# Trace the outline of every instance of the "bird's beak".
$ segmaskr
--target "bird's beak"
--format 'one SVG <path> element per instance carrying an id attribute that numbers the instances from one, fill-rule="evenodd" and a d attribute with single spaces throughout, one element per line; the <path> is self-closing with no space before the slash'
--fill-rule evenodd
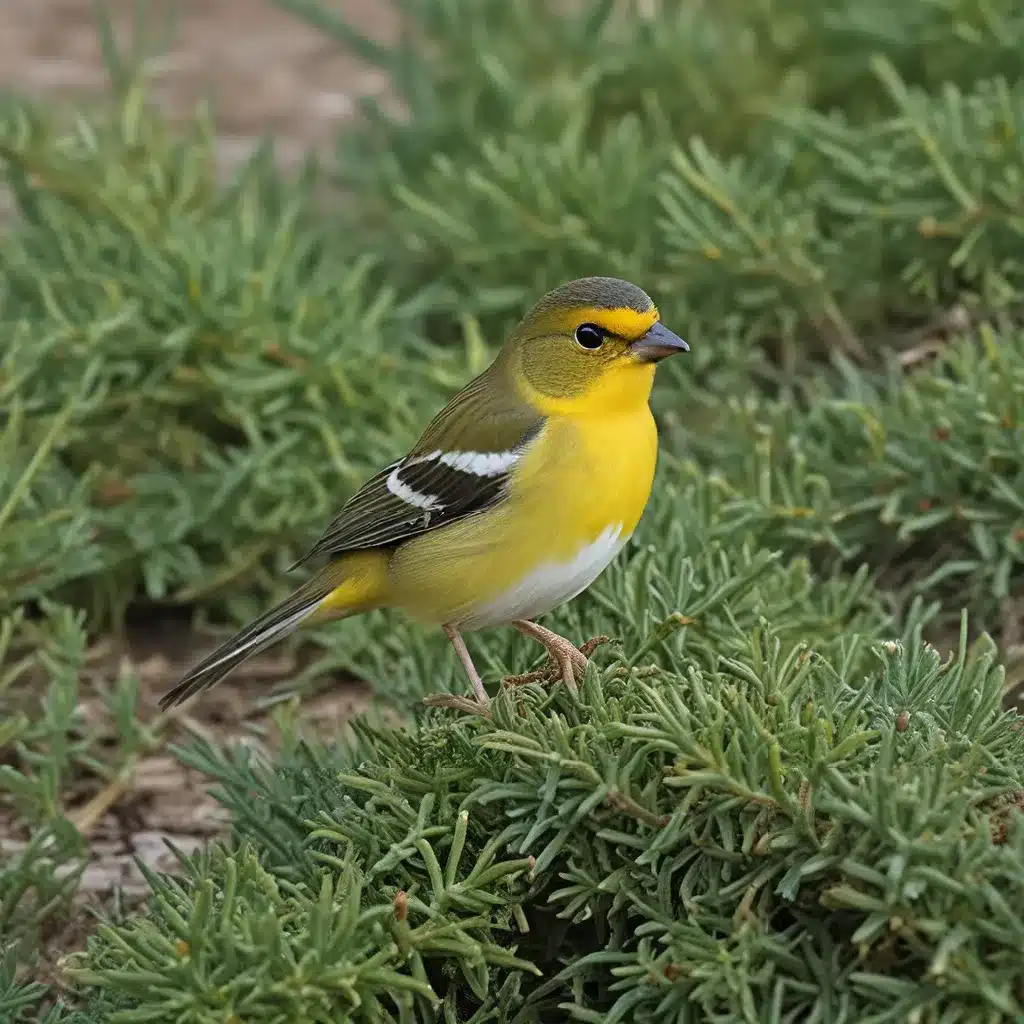
<path id="1" fill-rule="evenodd" d="M 665 327 L 660 322 L 656 322 L 643 336 L 632 343 L 628 348 L 640 362 L 657 362 L 676 353 L 690 351 L 687 343 Z"/>

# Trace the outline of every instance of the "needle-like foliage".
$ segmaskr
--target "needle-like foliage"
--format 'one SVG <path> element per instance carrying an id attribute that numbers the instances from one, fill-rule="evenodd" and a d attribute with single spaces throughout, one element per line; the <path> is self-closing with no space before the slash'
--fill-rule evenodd
<path id="1" fill-rule="evenodd" d="M 375 466 L 394 457 L 450 389 L 481 363 L 426 345 L 418 331 L 419 306 L 375 280 L 371 255 L 349 256 L 316 221 L 312 203 L 313 175 L 289 183 L 273 170 L 269 149 L 259 150 L 225 188 L 214 183 L 214 146 L 201 120 L 191 136 L 172 138 L 148 110 L 142 85 L 129 87 L 115 116 L 80 122 L 69 134 L 60 133 L 33 107 L 18 105 L 0 125 L 0 152 L 19 215 L 0 243 L 0 360 L 3 460 L 0 464 L 0 600 L 13 605 L 78 580 L 77 601 L 89 607 L 98 626 L 119 621 L 125 607 L 140 596 L 157 603 L 209 601 L 271 565 L 280 572 Z"/>
<path id="2" fill-rule="evenodd" d="M 578 698 L 534 684 L 506 688 L 495 702 L 493 722 L 433 717 L 414 732 L 364 728 L 354 752 L 300 747 L 272 771 L 240 752 L 230 758 L 204 743 L 185 756 L 218 779 L 237 826 L 232 846 L 182 861 L 182 878 L 154 878 L 150 913 L 120 928 L 102 928 L 74 977 L 130 1001 L 110 1022 L 156 1020 L 474 1021 L 920 1020 L 1012 1019 L 1024 1012 L 1019 953 L 1024 937 L 1024 832 L 1010 823 L 1024 786 L 1024 736 L 1001 706 L 1002 680 L 989 642 L 943 659 L 914 635 L 873 645 L 869 671 L 854 674 L 810 645 L 782 641 L 767 623 L 736 657 L 668 659 L 664 668 L 593 669 Z"/>
<path id="3" fill-rule="evenodd" d="M 0 860 L 0 1021 L 128 1024 L 698 1022 L 992 1022 L 1024 1019 L 1024 730 L 1003 704 L 1006 672 L 1024 637 L 1024 306 L 1024 16 L 1017 1 L 603 0 L 396 0 L 402 31 L 393 44 L 367 39 L 319 0 L 279 1 L 389 76 L 390 92 L 344 131 L 334 159 L 280 172 L 269 143 L 225 181 L 218 176 L 211 116 L 172 130 L 149 102 L 144 78 L 101 27 L 115 88 L 109 105 L 70 119 L 16 98 L 0 108 L 0 169 L 14 209 L 0 230 L 0 805 L 21 838 Z M 361 481 L 404 451 L 435 410 L 490 359 L 509 324 L 549 286 L 593 273 L 627 276 L 646 288 L 693 352 L 660 368 L 654 402 L 663 444 L 656 488 L 638 535 L 596 585 L 545 621 L 570 637 L 601 637 L 578 699 L 553 682 L 537 646 L 511 630 L 471 637 L 470 647 L 495 697 L 493 720 L 423 710 L 423 696 L 466 686 L 447 641 L 385 611 L 306 634 L 321 651 L 291 689 L 339 669 L 373 685 L 377 700 L 331 747 L 288 731 L 278 760 L 196 738 L 176 755 L 209 775 L 231 819 L 231 835 L 150 881 L 147 912 L 109 918 L 60 972 L 72 1010 L 27 976 L 33 952 L 68 911 L 87 854 L 67 792 L 80 771 L 115 792 L 166 733 L 167 719 L 140 723 L 138 678 L 128 668 L 100 701 L 120 741 L 101 739 L 80 701 L 90 638 L 135 613 L 177 606 L 230 629 L 302 579 L 284 572 Z"/>
<path id="4" fill-rule="evenodd" d="M 887 373 L 871 379 L 847 366 L 834 380 L 811 379 L 784 401 L 754 395 L 715 397 L 706 402 L 714 428 L 691 441 L 708 471 L 720 477 L 738 501 L 768 519 L 764 543 L 825 562 L 871 563 L 885 570 L 891 587 L 909 597 L 919 594 L 946 598 L 949 612 L 968 601 L 994 633 L 1005 626 L 1024 573 L 1024 335 L 1017 327 L 998 332 L 987 326 L 950 342 L 929 367 L 908 374 L 894 358 Z M 665 411 L 684 444 L 685 417 Z"/>

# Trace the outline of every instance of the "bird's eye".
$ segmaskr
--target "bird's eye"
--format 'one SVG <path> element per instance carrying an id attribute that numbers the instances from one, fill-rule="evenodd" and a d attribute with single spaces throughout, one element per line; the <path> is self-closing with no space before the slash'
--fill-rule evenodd
<path id="1" fill-rule="evenodd" d="M 589 323 L 585 323 L 578 326 L 575 332 L 575 338 L 578 344 L 582 347 L 589 350 L 595 350 L 601 347 L 604 341 L 604 332 L 597 325 Z"/>

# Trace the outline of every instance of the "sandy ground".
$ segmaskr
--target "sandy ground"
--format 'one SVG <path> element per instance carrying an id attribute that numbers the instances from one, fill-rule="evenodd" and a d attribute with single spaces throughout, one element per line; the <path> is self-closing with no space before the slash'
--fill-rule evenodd
<path id="1" fill-rule="evenodd" d="M 170 42 L 151 62 L 153 89 L 163 109 L 176 118 L 187 117 L 202 97 L 213 97 L 223 159 L 228 164 L 243 158 L 262 133 L 271 130 L 280 141 L 283 159 L 296 159 L 309 147 L 325 148 L 355 110 L 356 97 L 382 93 L 387 82 L 382 74 L 344 53 L 337 42 L 265 0 L 150 0 L 148 20 L 158 40 L 172 10 Z M 0 87 L 35 96 L 74 99 L 100 94 L 107 83 L 91 0 L 0 0 Z M 396 30 L 396 18 L 385 0 L 322 0 L 361 31 L 377 39 L 387 39 Z M 136 0 L 106 0 L 120 38 L 130 42 Z"/>

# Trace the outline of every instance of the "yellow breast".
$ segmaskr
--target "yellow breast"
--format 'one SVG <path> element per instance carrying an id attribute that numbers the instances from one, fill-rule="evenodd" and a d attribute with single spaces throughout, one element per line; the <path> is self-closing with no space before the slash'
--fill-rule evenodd
<path id="1" fill-rule="evenodd" d="M 610 411 L 583 409 L 581 415 L 550 415 L 543 430 L 513 472 L 509 495 L 498 507 L 411 540 L 396 551 L 390 565 L 390 602 L 424 622 L 456 624 L 467 630 L 543 613 L 586 587 L 628 539 L 640 519 L 651 490 L 657 454 L 657 432 L 646 399 Z"/>

